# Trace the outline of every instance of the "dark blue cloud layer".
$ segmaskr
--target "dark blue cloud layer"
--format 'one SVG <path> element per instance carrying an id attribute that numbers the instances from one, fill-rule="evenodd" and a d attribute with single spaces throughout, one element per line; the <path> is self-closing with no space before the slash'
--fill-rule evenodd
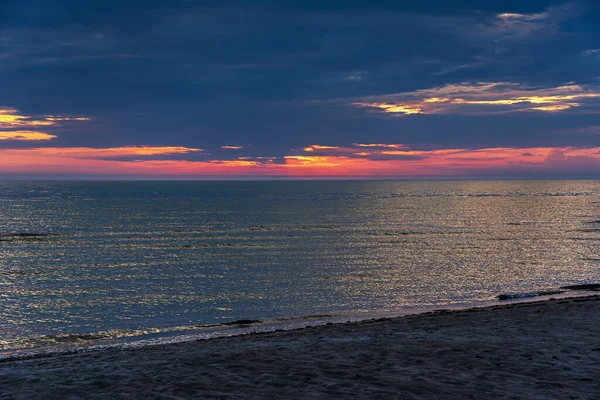
<path id="1" fill-rule="evenodd" d="M 330 1 L 255 2 L 185 1 L 100 1 L 96 2 L 29 0 L 0 3 L 0 106 L 15 108 L 29 115 L 51 114 L 92 116 L 92 122 L 48 128 L 60 138 L 51 145 L 58 146 L 179 145 L 217 150 L 222 144 L 245 144 L 244 155 L 282 156 L 294 148 L 314 143 L 341 145 L 357 142 L 407 143 L 419 148 L 519 146 L 598 146 L 598 137 L 590 127 L 598 125 L 598 114 L 573 112 L 472 115 L 414 115 L 394 117 L 351 107 L 352 102 L 364 97 L 419 90 L 463 82 L 504 81 L 539 87 L 556 87 L 570 82 L 588 87 L 599 86 L 600 53 L 594 52 L 600 45 L 600 18 L 596 2 L 516 1 Z M 543 14 L 543 18 L 502 25 L 498 13 Z"/>

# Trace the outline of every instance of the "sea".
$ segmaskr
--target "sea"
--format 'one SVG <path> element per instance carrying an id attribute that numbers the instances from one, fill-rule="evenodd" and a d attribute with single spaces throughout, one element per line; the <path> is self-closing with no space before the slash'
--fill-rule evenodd
<path id="1" fill-rule="evenodd" d="M 497 304 L 501 294 L 519 297 L 562 291 L 563 286 L 600 282 L 600 180 L 572 180 L 470 181 L 280 181 L 94 182 L 70 181 L 44 182 L 0 181 L 0 360 L 44 355 L 131 347 L 299 327 L 420 312 Z"/>

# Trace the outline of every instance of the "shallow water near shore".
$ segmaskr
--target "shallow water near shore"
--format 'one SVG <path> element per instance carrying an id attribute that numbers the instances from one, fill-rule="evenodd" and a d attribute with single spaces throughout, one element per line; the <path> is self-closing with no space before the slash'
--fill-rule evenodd
<path id="1" fill-rule="evenodd" d="M 600 181 L 459 181 L 415 182 L 370 181 L 274 182 L 0 182 L 0 358 L 19 354 L 111 344 L 142 343 L 146 340 L 176 341 L 268 329 L 286 329 L 307 325 L 437 309 L 491 304 L 498 294 L 554 290 L 562 286 L 600 281 Z M 237 320 L 255 320 L 263 323 L 223 325 Z"/>

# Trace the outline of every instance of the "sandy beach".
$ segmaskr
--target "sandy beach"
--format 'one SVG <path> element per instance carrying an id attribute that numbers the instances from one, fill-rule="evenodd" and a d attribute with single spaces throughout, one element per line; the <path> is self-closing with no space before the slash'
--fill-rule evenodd
<path id="1" fill-rule="evenodd" d="M 0 363 L 0 399 L 151 398 L 174 399 L 199 398 L 232 399 L 265 398 L 297 398 L 468 399 L 502 398 L 509 399 L 600 399 L 600 296 L 594 296 L 507 305 L 458 311 L 443 311 L 397 318 L 351 323 L 142 348 L 131 350 L 119 350 Z"/>

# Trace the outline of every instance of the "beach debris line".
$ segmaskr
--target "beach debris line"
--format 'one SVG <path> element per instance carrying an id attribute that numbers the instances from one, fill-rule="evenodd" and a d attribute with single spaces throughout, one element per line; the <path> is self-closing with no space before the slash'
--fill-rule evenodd
<path id="1" fill-rule="evenodd" d="M 526 298 L 550 295 L 560 294 L 564 293 L 569 290 L 586 291 L 600 291 L 600 283 L 591 283 L 589 284 L 582 284 L 562 286 L 556 290 L 545 290 L 532 292 L 518 293 L 507 293 L 496 296 L 497 300 L 506 300 Z"/>
<path id="2" fill-rule="evenodd" d="M 561 289 L 574 290 L 596 291 L 600 291 L 600 283 L 593 283 L 591 284 L 580 284 L 576 285 L 562 286 Z"/>
<path id="3" fill-rule="evenodd" d="M 497 300 L 507 300 L 525 298 L 542 296 L 547 295 L 552 295 L 564 293 L 564 290 L 549 290 L 545 291 L 541 291 L 522 293 L 513 293 L 501 294 L 497 296 Z"/>
<path id="4" fill-rule="evenodd" d="M 226 322 L 225 322 L 220 325 L 232 326 L 246 325 L 250 325 L 264 322 L 260 320 L 241 319 L 243 320 L 238 320 Z"/>

